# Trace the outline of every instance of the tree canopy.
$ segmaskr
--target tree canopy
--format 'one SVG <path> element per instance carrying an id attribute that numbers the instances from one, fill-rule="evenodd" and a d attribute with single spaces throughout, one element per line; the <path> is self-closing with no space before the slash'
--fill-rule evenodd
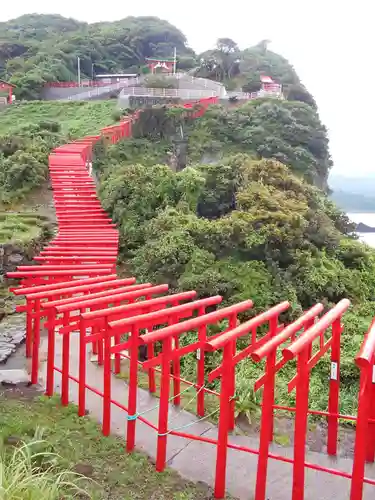
<path id="1" fill-rule="evenodd" d="M 195 66 L 194 52 L 187 47 L 185 36 L 175 27 L 169 23 L 156 17 L 130 17 L 111 23 L 101 23 L 89 24 L 55 15 L 43 15 L 31 14 L 0 24 L 0 77 L 8 80 L 17 86 L 18 97 L 27 98 L 36 98 L 45 82 L 75 80 L 77 76 L 77 57 L 80 57 L 82 75 L 91 78 L 93 73 L 119 72 L 123 71 L 136 72 L 144 64 L 147 57 L 172 57 L 175 46 L 185 68 Z"/>
<path id="2" fill-rule="evenodd" d="M 302 176 L 311 183 L 327 191 L 327 179 L 332 164 L 329 153 L 327 132 L 314 108 L 302 102 L 271 99 L 257 99 L 239 107 L 229 108 L 217 106 L 212 108 L 198 121 L 193 123 L 191 146 L 191 151 L 197 160 L 205 153 L 210 153 L 221 156 L 224 151 L 253 153 L 256 158 L 273 158 L 288 166 L 296 173 Z"/>
<path id="3" fill-rule="evenodd" d="M 298 76 L 291 64 L 282 56 L 268 49 L 269 40 L 262 40 L 256 45 L 241 51 L 235 41 L 228 38 L 220 38 L 217 42 L 215 49 L 206 51 L 199 56 L 200 65 L 197 71 L 198 75 L 224 82 L 231 91 L 237 88 L 247 92 L 255 92 L 261 89 L 261 75 L 270 76 L 276 83 L 282 84 L 285 97 L 289 100 L 302 101 L 316 108 L 316 104 L 313 98 L 300 81 Z"/>
<path id="4" fill-rule="evenodd" d="M 262 159 L 243 153 L 232 154 L 209 164 L 192 164 L 177 174 L 163 163 L 165 143 L 138 139 L 112 148 L 106 161 L 100 165 L 100 193 L 104 208 L 110 212 L 120 231 L 122 253 L 128 267 L 139 279 L 156 283 L 169 283 L 171 290 L 197 290 L 200 297 L 221 294 L 226 305 L 252 297 L 255 305 L 252 315 L 283 300 L 289 300 L 293 306 L 285 320 L 290 320 L 319 301 L 328 306 L 345 297 L 352 300 L 356 311 L 347 316 L 343 342 L 343 389 L 345 410 L 351 411 L 353 403 L 350 393 L 357 375 L 353 369 L 353 358 L 374 308 L 375 252 L 352 237 L 354 227 L 321 190 L 294 174 L 290 167 L 272 158 Z M 312 374 L 313 407 L 323 409 L 325 404 L 324 391 L 327 367 L 324 363 Z M 237 375 L 249 384 L 259 376 L 259 370 L 247 361 Z M 285 404 L 291 401 L 285 390 L 286 383 L 279 386 L 279 396 Z M 186 361 L 183 369 L 186 377 L 191 371 L 193 364 Z"/>

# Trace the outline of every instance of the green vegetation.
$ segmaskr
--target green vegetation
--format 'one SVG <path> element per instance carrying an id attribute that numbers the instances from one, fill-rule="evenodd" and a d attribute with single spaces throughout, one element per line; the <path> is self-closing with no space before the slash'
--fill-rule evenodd
<path id="1" fill-rule="evenodd" d="M 60 471 L 55 462 L 61 458 L 56 454 L 50 452 L 43 449 L 48 447 L 48 443 L 42 440 L 38 435 L 41 432 L 36 432 L 35 438 L 26 443 L 20 443 L 12 449 L 8 449 L 3 443 L 0 443 L 0 469 L 2 472 L 0 478 L 0 488 L 2 493 L 2 497 L 8 500 L 17 500 L 21 498 L 27 498 L 31 500 L 36 500 L 41 498 L 51 500 L 59 500 L 64 494 L 64 498 L 73 498 L 80 495 L 87 498 L 85 491 L 78 486 L 80 477 L 75 473 L 67 471 Z"/>
<path id="2" fill-rule="evenodd" d="M 47 218 L 33 213 L 15 213 L 9 212 L 1 213 L 0 211 L 0 243 L 20 244 L 18 245 L 28 244 L 34 241 L 38 241 L 42 239 L 46 239 L 50 231 L 48 224 Z"/>
<path id="3" fill-rule="evenodd" d="M 113 101 L 73 102 L 44 102 L 35 101 L 28 103 L 9 106 L 1 112 L 0 128 L 0 206 L 11 203 L 26 196 L 33 189 L 40 186 L 47 178 L 48 171 L 47 167 L 48 159 L 51 149 L 72 139 L 96 133 L 103 127 L 112 123 L 115 118 L 113 114 L 114 106 Z"/>
<path id="4" fill-rule="evenodd" d="M 240 152 L 251 153 L 256 158 L 272 158 L 289 166 L 293 172 L 304 177 L 308 182 L 326 190 L 328 176 L 332 163 L 329 155 L 327 134 L 325 127 L 321 123 L 318 115 L 314 108 L 302 102 L 271 99 L 257 99 L 237 108 L 228 110 L 224 107 L 214 107 L 201 119 L 194 123 L 190 136 L 190 150 L 194 161 L 200 161 L 205 154 L 213 154 L 229 152 L 233 153 Z"/>
<path id="5" fill-rule="evenodd" d="M 182 70 L 195 65 L 194 52 L 186 46 L 186 39 L 180 31 L 169 23 L 154 17 L 129 17 L 120 21 L 89 24 L 80 22 L 57 15 L 45 15 L 31 14 L 0 24 L 0 78 L 5 78 L 17 86 L 16 93 L 18 98 L 34 99 L 38 97 L 45 82 L 77 80 L 77 57 L 81 58 L 81 69 L 83 78 L 92 78 L 93 74 L 117 72 L 139 73 L 145 62 L 145 57 L 172 57 L 175 46 L 181 60 Z"/>
<path id="6" fill-rule="evenodd" d="M 76 406 L 61 407 L 56 398 L 48 399 L 33 399 L 24 397 L 19 401 L 2 394 L 2 401 L 0 417 L 0 435 L 12 455 L 11 443 L 22 441 L 26 443 L 34 442 L 33 447 L 42 455 L 37 457 L 39 467 L 34 465 L 33 489 L 41 484 L 42 478 L 35 475 L 37 471 L 47 474 L 45 468 L 41 471 L 40 460 L 54 459 L 53 469 L 58 479 L 63 473 L 70 482 L 74 481 L 78 487 L 83 488 L 87 494 L 81 494 L 75 498 L 123 500 L 139 500 L 155 498 L 159 500 L 204 500 L 210 498 L 208 488 L 202 485 L 194 485 L 182 479 L 175 473 L 168 470 L 163 473 L 157 473 L 147 457 L 140 453 L 127 454 L 124 448 L 124 440 L 116 437 L 103 437 L 97 425 L 87 417 L 78 418 Z M 6 496 L 6 500 L 16 500 L 20 498 L 37 499 L 73 498 L 71 488 L 65 486 L 62 490 L 64 494 L 49 496 L 41 494 L 37 496 L 31 486 L 29 459 L 32 446 L 25 450 L 25 459 L 19 455 L 18 464 L 22 462 L 27 466 L 23 472 L 29 495 L 20 496 L 15 494 Z M 38 426 L 37 437 L 41 436 L 44 441 L 35 443 L 36 422 Z M 77 472 L 89 477 L 84 478 L 72 475 Z M 5 479 L 4 475 L 0 481 L 0 489 Z"/>
<path id="7" fill-rule="evenodd" d="M 284 57 L 268 49 L 269 41 L 263 40 L 255 46 L 241 51 L 234 40 L 227 38 L 219 38 L 215 49 L 204 52 L 198 57 L 199 63 L 196 72 L 197 76 L 210 78 L 224 83 L 229 90 L 242 90 L 246 92 L 255 92 L 260 90 L 261 86 L 260 76 L 265 75 L 271 77 L 275 82 L 283 85 L 283 93 L 288 100 L 305 102 L 315 108 L 317 107 L 313 98 L 301 83 L 294 69 Z"/>
<path id="8" fill-rule="evenodd" d="M 156 17 L 128 17 L 119 21 L 89 24 L 55 15 L 45 15 L 31 14 L 0 24 L 0 77 L 8 80 L 17 86 L 15 93 L 18 98 L 27 99 L 35 99 L 39 97 L 44 84 L 48 82 L 77 80 L 77 56 L 81 61 L 81 70 L 83 78 L 92 78 L 95 74 L 123 72 L 147 74 L 148 70 L 145 59 L 149 57 L 173 57 L 174 48 L 177 48 L 177 69 L 181 71 L 191 70 L 193 74 L 223 82 L 229 90 L 240 90 L 252 92 L 260 89 L 260 76 L 265 74 L 283 85 L 284 94 L 288 100 L 304 101 L 316 108 L 315 101 L 301 83 L 296 73 L 286 59 L 268 49 L 268 41 L 264 40 L 253 47 L 240 50 L 236 42 L 229 38 L 219 38 L 215 49 L 206 51 L 198 56 L 187 45 L 185 36 L 175 27 L 169 23 Z"/>
<path id="9" fill-rule="evenodd" d="M 196 289 L 201 297 L 217 294 L 223 295 L 225 305 L 252 297 L 255 305 L 252 315 L 283 300 L 289 300 L 292 306 L 284 319 L 288 322 L 319 301 L 328 307 L 346 296 L 353 302 L 353 308 L 346 316 L 343 340 L 342 375 L 342 411 L 350 413 L 354 410 L 358 376 L 353 360 L 371 320 L 374 308 L 375 252 L 351 236 L 354 229 L 345 215 L 331 202 L 320 188 L 326 188 L 330 164 L 327 137 L 314 108 L 304 103 L 268 100 L 259 100 L 231 110 L 216 106 L 211 108 L 202 119 L 191 122 L 177 117 L 178 124 L 183 125 L 189 140 L 190 165 L 183 172 L 174 173 L 164 164 L 173 144 L 167 134 L 153 133 L 144 124 L 142 137 L 111 147 L 105 160 L 99 158 L 96 167 L 100 175 L 102 203 L 118 225 L 122 236 L 122 253 L 132 272 L 140 279 L 157 283 L 168 282 L 173 290 Z M 238 406 L 241 411 L 254 412 L 258 399 L 249 388 L 259 374 L 260 368 L 248 360 L 241 363 L 237 372 Z M 311 403 L 314 408 L 325 409 L 327 400 L 329 361 L 324 359 L 314 371 L 311 389 Z M 290 363 L 281 374 L 278 396 L 279 403 L 290 403 L 294 397 L 286 392 L 286 382 L 294 370 Z M 183 362 L 183 375 L 191 381 L 195 376 L 195 355 L 188 355 Z M 207 370 L 217 365 L 218 357 L 209 355 L 207 359 Z M 164 130 L 172 129 L 170 115 L 164 124 Z M 195 336 L 193 332 L 186 335 L 182 342 L 189 342 Z M 152 112 L 147 113 L 151 124 Z M 158 116 L 160 107 L 153 111 Z"/>
<path id="10" fill-rule="evenodd" d="M 111 114 L 114 109 L 115 105 L 113 101 L 73 101 L 69 102 L 49 101 L 34 101 L 30 102 L 20 103 L 8 107 L 2 111 L 0 123 L 0 136 L 14 134 L 23 135 L 27 135 L 28 128 L 44 122 L 58 122 L 58 127 L 63 135 L 69 138 L 79 138 L 86 135 L 97 134 L 101 128 L 111 124 L 112 123 Z"/>

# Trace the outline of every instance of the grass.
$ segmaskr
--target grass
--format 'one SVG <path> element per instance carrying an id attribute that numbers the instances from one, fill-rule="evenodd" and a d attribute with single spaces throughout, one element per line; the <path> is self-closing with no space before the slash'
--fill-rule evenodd
<path id="1" fill-rule="evenodd" d="M 46 218 L 42 216 L 30 213 L 22 213 L 0 212 L 0 243 L 15 244 L 13 243 L 23 244 L 35 241 L 42 237 L 46 229 Z"/>
<path id="2" fill-rule="evenodd" d="M 2 111 L 0 123 L 0 135 L 10 134 L 18 132 L 20 128 L 26 127 L 42 121 L 57 121 L 61 126 L 61 132 L 65 135 L 75 138 L 79 138 L 88 135 L 95 135 L 99 133 L 100 129 L 113 123 L 112 113 L 116 105 L 117 100 L 104 100 L 102 101 L 62 102 L 60 101 L 33 101 L 11 105 Z"/>
<path id="3" fill-rule="evenodd" d="M 48 442 L 49 451 L 59 455 L 59 466 L 61 470 L 80 471 L 84 470 L 86 475 L 91 477 L 84 486 L 89 498 L 97 500 L 207 500 L 213 497 L 207 487 L 185 481 L 175 472 L 168 470 L 163 473 L 157 473 L 154 467 L 146 456 L 140 453 L 126 454 L 124 447 L 124 441 L 115 437 L 103 437 L 97 424 L 87 417 L 79 418 L 75 406 L 61 407 L 56 398 L 48 399 L 41 397 L 35 399 L 26 397 L 20 400 L 0 395 L 2 399 L 0 417 L 0 436 L 7 441 L 15 438 L 27 442 L 34 438 L 36 426 L 44 430 L 43 438 Z"/>
<path id="4" fill-rule="evenodd" d="M 50 500 L 59 500 L 63 498 L 87 498 L 84 490 L 79 487 L 80 481 L 84 486 L 85 477 L 71 471 L 60 470 L 58 464 L 59 456 L 48 450 L 48 443 L 42 439 L 42 434 L 38 428 L 35 437 L 26 443 L 21 441 L 14 443 L 14 446 L 9 446 L 4 442 L 0 442 L 0 484 L 1 498 L 5 500 L 13 500 L 20 499 L 37 500 L 41 499 Z"/>

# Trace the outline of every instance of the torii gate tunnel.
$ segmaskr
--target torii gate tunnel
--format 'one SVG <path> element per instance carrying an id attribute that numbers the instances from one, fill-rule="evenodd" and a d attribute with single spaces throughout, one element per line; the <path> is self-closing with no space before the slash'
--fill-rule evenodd
<path id="1" fill-rule="evenodd" d="M 195 290 L 170 294 L 168 284 L 137 283 L 134 277 L 123 278 L 116 275 L 119 233 L 96 197 L 95 183 L 91 175 L 92 147 L 101 136 L 93 136 L 55 149 L 48 160 L 59 229 L 57 235 L 35 260 L 39 266 L 21 266 L 7 277 L 22 280 L 13 290 L 16 295 L 25 297 L 25 304 L 16 308 L 26 313 L 26 354 L 32 362 L 31 383 L 38 383 L 40 372 L 41 327 L 47 329 L 46 396 L 52 396 L 58 389 L 62 405 L 68 405 L 71 387 L 77 386 L 78 415 L 85 416 L 89 391 L 101 397 L 102 429 L 104 436 L 111 434 L 111 416 L 114 408 L 126 414 L 126 450 L 131 453 L 137 445 L 137 427 L 140 422 L 148 426 L 156 435 L 156 470 L 165 470 L 169 436 L 175 436 L 216 448 L 216 460 L 212 467 L 215 499 L 225 498 L 229 451 L 258 457 L 254 495 L 255 500 L 266 500 L 270 460 L 289 464 L 293 479 L 290 494 L 291 500 L 303 500 L 305 496 L 305 474 L 308 469 L 344 478 L 350 491 L 350 500 L 362 500 L 365 485 L 375 486 L 375 480 L 365 476 L 365 463 L 375 463 L 375 320 L 371 325 L 354 362 L 359 370 L 358 415 L 343 415 L 339 413 L 341 336 L 344 330 L 343 318 L 351 303 L 345 298 L 328 310 L 318 303 L 290 324 L 285 324 L 283 318 L 290 308 L 288 301 L 277 304 L 256 315 L 252 314 L 252 298 L 223 308 L 221 295 L 199 299 Z M 259 445 L 254 449 L 234 442 L 231 437 L 235 424 L 236 386 L 236 367 L 245 360 L 264 366 L 260 377 L 251 383 L 255 391 L 262 391 Z M 352 471 L 339 470 L 306 461 L 306 433 L 310 414 L 327 421 L 327 454 L 337 457 L 339 422 L 351 421 L 356 427 Z M 171 407 L 181 407 L 182 395 L 190 389 L 196 405 L 196 423 L 217 415 L 218 421 L 217 437 L 210 437 L 187 431 L 195 426 L 170 422 Z M 309 410 L 309 388 L 311 372 L 323 357 L 328 357 L 331 367 L 327 384 L 327 411 Z M 269 449 L 274 437 L 275 414 L 281 410 L 294 418 L 294 447 L 290 456 Z M 277 405 L 277 381 L 279 372 L 288 365 L 295 374 L 288 383 L 288 392 L 295 391 L 295 407 Z M 125 361 L 129 371 L 126 401 L 118 400 L 113 392 L 112 374 L 120 374 Z M 141 408 L 137 399 L 140 372 L 146 372 L 149 393 L 159 397 L 151 408 Z M 113 143 L 131 136 L 131 121 L 114 127 L 107 127 L 103 133 Z M 90 366 L 89 349 L 96 355 L 101 375 L 95 386 L 87 384 L 87 371 Z M 181 362 L 189 353 L 196 360 L 195 379 L 181 379 Z M 218 353 L 219 364 L 213 369 L 208 368 L 207 361 L 213 352 Z M 215 412 L 207 408 L 207 397 L 216 399 Z M 72 366 L 71 355 L 78 352 L 79 367 Z M 147 359 L 139 361 L 139 350 L 147 348 Z M 209 385 L 220 378 L 220 391 L 213 390 Z M 156 423 L 146 416 L 151 412 L 157 412 Z M 209 325 L 217 325 L 215 336 L 210 334 Z M 57 355 L 57 344 L 62 344 L 61 357 Z M 201 117 L 210 101 L 195 117 Z"/>

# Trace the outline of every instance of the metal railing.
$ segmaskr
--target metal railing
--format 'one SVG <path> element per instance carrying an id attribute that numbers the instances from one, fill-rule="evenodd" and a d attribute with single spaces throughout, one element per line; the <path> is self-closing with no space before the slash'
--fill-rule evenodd
<path id="1" fill-rule="evenodd" d="M 284 96 L 281 90 L 260 90 L 260 91 L 248 93 L 239 91 L 231 91 L 227 93 L 229 98 L 231 98 L 235 97 L 238 99 L 242 99 L 247 100 L 263 98 L 272 98 L 284 99 Z"/>
<path id="2" fill-rule="evenodd" d="M 214 97 L 218 95 L 212 90 L 198 89 L 175 89 L 157 88 L 135 87 L 129 87 L 122 89 L 121 93 L 121 97 L 130 96 L 165 97 L 172 98 L 172 97 L 189 99 L 190 98 L 197 98 Z"/>
<path id="3" fill-rule="evenodd" d="M 79 100 L 87 100 L 104 95 L 113 91 L 120 90 L 131 85 L 138 83 L 138 78 L 127 81 L 121 81 L 114 84 L 110 84 L 102 87 L 98 87 L 90 90 L 86 92 L 83 92 L 79 94 L 74 94 L 62 100 L 72 101 Z"/>

